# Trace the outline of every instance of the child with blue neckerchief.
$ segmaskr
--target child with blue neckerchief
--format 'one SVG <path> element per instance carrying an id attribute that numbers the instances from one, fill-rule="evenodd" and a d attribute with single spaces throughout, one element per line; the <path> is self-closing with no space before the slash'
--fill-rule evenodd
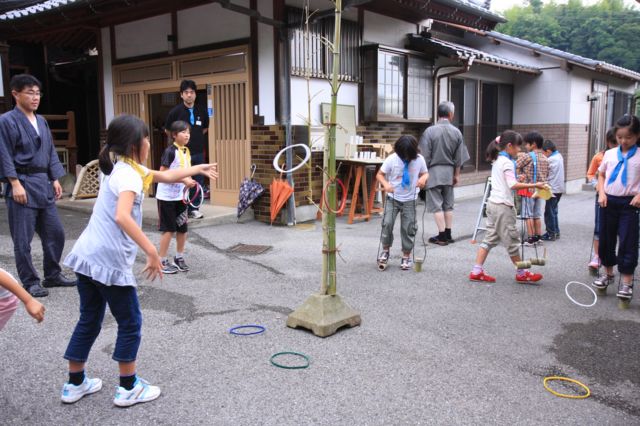
<path id="1" fill-rule="evenodd" d="M 487 201 L 486 209 L 487 215 L 485 236 L 478 249 L 475 264 L 469 276 L 470 281 L 494 283 L 497 279 L 485 273 L 483 266 L 491 249 L 500 243 L 506 246 L 509 255 L 514 265 L 521 260 L 519 253 L 520 245 L 519 231 L 516 226 L 516 214 L 513 190 L 543 188 L 547 185 L 543 182 L 525 183 L 517 181 L 516 172 L 516 158 L 523 143 L 523 137 L 518 133 L 508 129 L 488 145 L 486 153 L 486 160 L 492 162 L 491 181 L 491 191 Z M 541 274 L 531 272 L 527 269 L 517 269 L 515 280 L 520 283 L 537 282 L 543 278 Z"/>
<path id="2" fill-rule="evenodd" d="M 633 288 L 633 275 L 638 262 L 638 245 L 640 194 L 640 156 L 637 152 L 640 141 L 640 121 L 637 116 L 625 115 L 616 122 L 615 133 L 619 146 L 605 152 L 602 162 L 598 170 L 598 185 L 600 212 L 599 237 L 599 257 L 606 272 L 593 282 L 593 286 L 603 290 L 614 281 L 613 267 L 617 265 L 622 278 L 622 284 L 618 291 L 618 297 L 631 299 Z"/>
<path id="3" fill-rule="evenodd" d="M 381 242 L 383 250 L 378 259 L 378 264 L 387 264 L 390 255 L 389 251 L 393 241 L 393 230 L 397 214 L 401 214 L 401 231 L 402 251 L 401 270 L 407 270 L 411 268 L 410 255 L 414 245 L 414 239 L 416 232 L 416 188 L 423 188 L 426 184 L 428 177 L 427 167 L 423 156 L 418 153 L 418 144 L 416 139 L 409 135 L 403 135 L 394 143 L 394 153 L 385 159 L 376 177 L 377 181 L 382 185 L 387 196 L 382 222 Z"/>

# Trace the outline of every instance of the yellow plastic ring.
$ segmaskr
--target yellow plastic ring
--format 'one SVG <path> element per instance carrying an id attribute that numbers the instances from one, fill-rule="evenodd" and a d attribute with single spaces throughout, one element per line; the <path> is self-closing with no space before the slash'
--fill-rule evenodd
<path id="1" fill-rule="evenodd" d="M 556 396 L 565 398 L 576 399 L 585 399 L 591 395 L 590 389 L 584 384 L 574 379 L 569 378 L 565 377 L 555 376 L 550 376 L 544 378 L 543 384 L 546 390 Z M 547 383 L 549 381 L 564 381 L 568 382 L 573 383 L 583 388 L 586 392 L 586 394 L 580 395 L 574 395 L 564 394 L 557 392 L 549 387 Z"/>

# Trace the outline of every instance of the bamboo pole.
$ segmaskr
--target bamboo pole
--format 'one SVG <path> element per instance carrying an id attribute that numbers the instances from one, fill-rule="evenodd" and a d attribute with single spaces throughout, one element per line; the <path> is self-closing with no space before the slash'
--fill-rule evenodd
<path id="1" fill-rule="evenodd" d="M 336 210 L 336 186 L 335 182 L 336 176 L 335 144 L 337 124 L 337 96 L 339 88 L 340 56 L 341 24 L 342 0 L 335 0 L 335 23 L 333 43 L 328 43 L 331 49 L 333 59 L 331 81 L 331 105 L 328 135 L 324 149 L 324 164 L 326 172 L 323 179 L 323 187 L 327 187 L 328 202 L 330 209 L 324 203 L 323 208 L 323 268 L 321 294 L 335 295 L 337 290 L 336 261 L 336 242 L 335 227 L 336 219 L 334 211 Z"/>

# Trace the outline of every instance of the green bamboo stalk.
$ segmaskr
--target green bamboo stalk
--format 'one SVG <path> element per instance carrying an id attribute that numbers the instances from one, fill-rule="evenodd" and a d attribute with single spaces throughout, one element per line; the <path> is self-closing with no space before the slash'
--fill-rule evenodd
<path id="1" fill-rule="evenodd" d="M 331 105 L 328 138 L 324 151 L 324 165 L 327 172 L 324 174 L 323 185 L 328 186 L 327 190 L 329 210 L 325 204 L 323 208 L 323 266 L 321 294 L 335 295 L 337 290 L 336 259 L 335 213 L 331 212 L 336 210 L 336 186 L 335 182 L 336 170 L 335 144 L 337 124 L 337 96 L 339 88 L 340 53 L 342 0 L 335 0 L 335 26 L 333 44 L 331 45 L 333 62 L 331 81 Z"/>

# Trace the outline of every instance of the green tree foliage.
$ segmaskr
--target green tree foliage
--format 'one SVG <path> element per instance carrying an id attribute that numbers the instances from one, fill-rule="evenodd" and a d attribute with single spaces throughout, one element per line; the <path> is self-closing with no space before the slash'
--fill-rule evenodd
<path id="1" fill-rule="evenodd" d="M 581 0 L 569 0 L 567 4 L 557 4 L 553 2 L 545 4 L 540 0 L 530 0 L 528 6 L 516 6 L 503 13 L 509 22 L 497 26 L 497 31 L 544 45 L 586 57 L 604 61 L 640 72 L 640 11 L 624 5 L 623 0 L 602 0 L 591 6 L 584 6 Z"/>

